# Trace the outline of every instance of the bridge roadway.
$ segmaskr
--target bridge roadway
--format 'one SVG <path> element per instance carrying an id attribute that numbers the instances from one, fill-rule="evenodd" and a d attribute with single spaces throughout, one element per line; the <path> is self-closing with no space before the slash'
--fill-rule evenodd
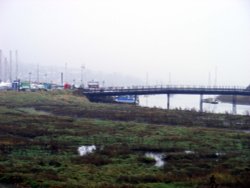
<path id="1" fill-rule="evenodd" d="M 236 96 L 238 95 L 245 96 L 250 96 L 250 91 L 245 88 L 241 87 L 216 87 L 194 86 L 181 86 L 169 85 L 165 86 L 159 85 L 161 86 L 143 86 L 121 87 L 107 87 L 92 89 L 85 89 L 83 90 L 83 94 L 90 98 L 97 98 L 109 96 L 133 95 L 137 96 L 140 95 L 150 95 L 167 94 L 167 107 L 169 110 L 170 104 L 170 99 L 169 95 L 172 94 L 183 94 L 200 95 L 200 111 L 203 111 L 203 95 L 232 95 L 233 113 L 236 113 L 236 106 L 237 100 Z"/>

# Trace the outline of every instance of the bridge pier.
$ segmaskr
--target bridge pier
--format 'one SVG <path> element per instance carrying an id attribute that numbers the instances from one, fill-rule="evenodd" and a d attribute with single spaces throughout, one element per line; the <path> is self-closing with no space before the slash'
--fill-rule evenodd
<path id="1" fill-rule="evenodd" d="M 200 112 L 203 112 L 203 94 L 200 94 Z"/>
<path id="2" fill-rule="evenodd" d="M 169 111 L 170 107 L 170 94 L 168 92 L 167 97 L 167 108 Z"/>
<path id="3" fill-rule="evenodd" d="M 139 100 L 137 95 L 134 96 L 135 98 L 134 104 L 137 105 L 139 104 Z"/>
<path id="4" fill-rule="evenodd" d="M 237 113 L 237 107 L 236 109 L 237 101 L 237 95 L 233 95 L 232 98 L 232 113 L 235 114 Z"/>

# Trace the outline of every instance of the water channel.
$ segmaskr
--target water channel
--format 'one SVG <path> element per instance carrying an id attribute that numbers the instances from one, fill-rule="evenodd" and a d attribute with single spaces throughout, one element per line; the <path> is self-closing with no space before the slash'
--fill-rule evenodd
<path id="1" fill-rule="evenodd" d="M 200 100 L 200 96 L 198 95 L 171 95 L 170 98 L 170 109 L 174 109 L 178 108 L 191 110 L 192 109 L 199 111 Z M 148 96 L 140 96 L 139 99 L 139 104 L 140 106 L 149 107 L 155 107 L 165 109 L 167 108 L 167 95 L 152 95 Z M 221 103 L 215 104 L 203 103 L 203 111 L 207 112 L 218 113 L 232 113 L 232 104 L 227 103 L 223 103 L 219 102 Z M 245 115 L 250 113 L 250 106 L 248 105 L 238 105 L 237 103 L 237 114 Z M 204 94 L 203 99 L 217 97 L 213 95 L 205 95 Z"/>

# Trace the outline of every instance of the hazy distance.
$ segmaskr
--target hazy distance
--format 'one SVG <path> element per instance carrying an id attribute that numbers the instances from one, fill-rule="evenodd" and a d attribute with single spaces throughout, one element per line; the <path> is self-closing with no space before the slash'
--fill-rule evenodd
<path id="1" fill-rule="evenodd" d="M 0 48 L 8 59 L 9 50 L 18 50 L 20 62 L 43 66 L 63 66 L 67 63 L 68 68 L 80 68 L 82 64 L 89 70 L 109 74 L 123 75 L 122 83 L 125 75 L 140 80 L 144 83 L 148 74 L 149 84 L 168 84 L 171 79 L 171 84 L 200 84 L 205 85 L 209 84 L 226 85 L 237 85 L 246 86 L 250 84 L 249 72 L 250 68 L 250 0 L 244 0 L 115 0 L 23 0 L 0 0 Z M 216 71 L 218 76 L 215 82 Z"/>

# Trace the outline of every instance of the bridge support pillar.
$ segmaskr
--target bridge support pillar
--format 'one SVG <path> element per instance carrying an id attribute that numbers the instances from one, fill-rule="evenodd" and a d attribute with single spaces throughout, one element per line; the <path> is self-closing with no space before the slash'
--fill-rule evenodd
<path id="1" fill-rule="evenodd" d="M 235 114 L 237 113 L 237 107 L 236 109 L 237 101 L 237 97 L 238 96 L 234 95 L 232 97 L 232 113 Z"/>
<path id="2" fill-rule="evenodd" d="M 203 94 L 200 94 L 200 112 L 203 112 Z"/>
<path id="3" fill-rule="evenodd" d="M 170 94 L 167 94 L 167 108 L 169 111 L 170 107 Z"/>
<path id="4" fill-rule="evenodd" d="M 134 96 L 135 98 L 134 104 L 137 105 L 139 104 L 139 99 L 137 95 Z"/>

